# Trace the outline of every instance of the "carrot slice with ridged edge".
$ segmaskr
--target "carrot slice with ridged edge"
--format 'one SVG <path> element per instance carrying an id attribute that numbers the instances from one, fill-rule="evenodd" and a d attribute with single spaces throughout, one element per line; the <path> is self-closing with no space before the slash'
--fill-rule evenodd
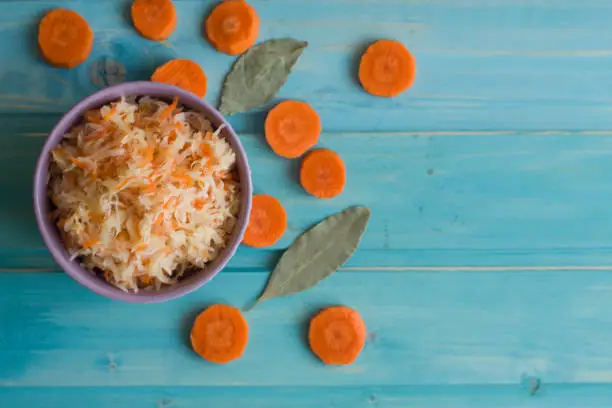
<path id="1" fill-rule="evenodd" d="M 361 352 L 365 344 L 367 330 L 364 322 L 358 312 L 346 306 L 335 306 L 324 309 L 311 319 L 308 337 L 311 350 L 326 364 L 335 365 L 345 365 L 353 363 Z"/>
<path id="2" fill-rule="evenodd" d="M 191 92 L 198 96 L 203 98 L 206 94 L 207 88 L 207 78 L 201 67 L 196 63 L 187 59 L 174 59 L 157 68 L 151 78 L 152 81 L 164 83 L 176 86 Z"/>
<path id="3" fill-rule="evenodd" d="M 401 42 L 390 40 L 379 40 L 370 45 L 362 56 L 359 68 L 359 79 L 363 88 L 368 92 L 376 96 L 387 97 L 393 97 L 405 91 L 411 87 L 414 82 L 416 74 L 416 61 L 412 55 Z"/>
<path id="4" fill-rule="evenodd" d="M 45 15 L 39 24 L 38 43 L 43 56 L 49 63 L 55 66 L 65 68 L 73 68 L 84 62 L 90 55 L 92 48 L 94 35 L 87 21 L 74 11 L 60 8 L 52 10 Z"/>
<path id="5" fill-rule="evenodd" d="M 257 39 L 259 31 L 260 20 L 254 8 L 243 0 L 225 0 L 215 7 L 205 22 L 205 30 L 207 38 L 218 51 L 231 55 L 237 55 L 241 54 L 252 46 Z"/>
<path id="6" fill-rule="evenodd" d="M 239 309 L 225 304 L 216 304 L 209 307 L 201 313 L 196 319 L 193 325 L 190 338 L 192 346 L 195 352 L 203 358 L 211 362 L 221 364 L 225 364 L 241 357 L 248 343 L 249 332 L 248 331 L 248 324 Z"/>
<path id="7" fill-rule="evenodd" d="M 175 7 L 171 0 L 136 0 L 132 3 L 131 10 L 131 15 L 134 26 L 139 33 L 145 38 L 156 41 L 160 41 L 168 39 L 176 27 L 177 21 L 177 15 Z"/>
<path id="8" fill-rule="evenodd" d="M 339 155 L 333 151 L 328 149 L 316 149 L 307 154 L 302 162 L 300 172 L 300 183 L 307 192 L 315 197 L 324 199 L 328 198 L 332 198 L 338 195 L 343 191 L 346 184 L 346 169 L 344 163 Z"/>
<path id="9" fill-rule="evenodd" d="M 252 202 L 252 207 L 247 228 L 242 242 L 249 246 L 258 248 L 270 246 L 276 243 L 283 235 L 287 227 L 287 215 L 281 203 L 275 198 L 269 195 L 261 194 L 253 197 Z"/>
<path id="10" fill-rule="evenodd" d="M 267 142 L 277 155 L 287 158 L 295 158 L 302 155 L 316 144 L 322 130 L 321 120 L 317 113 L 308 103 L 299 101 L 287 100 L 277 105 L 268 113 L 265 123 L 265 134 Z"/>

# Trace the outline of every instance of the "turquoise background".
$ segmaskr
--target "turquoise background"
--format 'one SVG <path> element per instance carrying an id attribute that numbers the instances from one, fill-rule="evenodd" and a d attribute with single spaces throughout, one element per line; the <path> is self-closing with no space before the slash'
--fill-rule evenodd
<path id="1" fill-rule="evenodd" d="M 215 2 L 200 0 L 175 0 L 180 22 L 170 40 L 158 44 L 139 37 L 129 23 L 129 1 L 0 1 L 0 273 L 0 407 L 36 408 L 315 407 L 447 408 L 529 407 L 548 408 L 609 408 L 612 404 L 612 138 L 612 1 L 601 0 L 251 0 L 262 20 L 260 39 L 289 36 L 311 43 L 277 98 L 307 100 L 319 112 L 325 129 L 318 145 L 334 149 L 344 158 L 348 171 L 348 185 L 343 195 L 325 202 L 306 195 L 297 182 L 298 161 L 278 158 L 267 147 L 262 133 L 266 109 L 231 117 L 251 161 L 256 192 L 274 195 L 286 206 L 290 226 L 283 240 L 268 250 L 241 248 L 228 267 L 206 287 L 179 300 L 153 305 L 123 304 L 92 295 L 58 270 L 37 233 L 31 202 L 31 185 L 37 153 L 53 125 L 72 104 L 110 82 L 147 79 L 158 65 L 177 56 L 200 62 L 209 78 L 207 101 L 217 104 L 220 85 L 234 58 L 215 52 L 202 35 L 202 21 Z M 244 359 L 221 367 L 201 361 L 188 347 L 188 330 L 195 314 L 215 301 L 247 306 L 260 291 L 281 251 L 302 231 L 328 215 L 352 205 L 370 206 L 373 217 L 358 252 L 339 272 L 310 291 L 292 297 L 266 301 L 247 314 L 252 336 Z M 326 368 L 307 349 L 305 334 L 308 318 L 321 307 L 342 303 L 360 310 L 369 330 L 366 348 L 354 365 Z M 378 99 L 363 92 L 356 81 L 357 62 L 367 43 L 380 38 L 400 39 L 414 54 L 419 68 L 414 88 L 394 99 Z M 70 71 L 50 67 L 41 60 L 36 44 L 37 23 L 45 11 L 58 6 L 74 9 L 89 21 L 96 35 L 89 61 Z"/>

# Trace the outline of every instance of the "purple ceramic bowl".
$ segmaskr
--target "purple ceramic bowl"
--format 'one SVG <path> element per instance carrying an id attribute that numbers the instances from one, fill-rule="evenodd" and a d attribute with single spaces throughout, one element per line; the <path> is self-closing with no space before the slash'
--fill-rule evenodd
<path id="1" fill-rule="evenodd" d="M 252 187 L 250 170 L 245 152 L 236 134 L 218 111 L 193 94 L 170 85 L 151 82 L 129 82 L 107 88 L 88 97 L 73 107 L 63 116 L 49 135 L 43 147 L 37 163 L 34 179 L 34 208 L 38 226 L 44 241 L 54 259 L 64 271 L 82 285 L 96 293 L 111 299 L 137 303 L 161 302 L 180 297 L 199 288 L 221 271 L 238 248 L 247 225 L 251 206 Z M 192 110 L 204 113 L 216 128 L 224 123 L 222 135 L 229 141 L 236 153 L 237 159 L 237 168 L 240 179 L 241 195 L 241 204 L 237 224 L 228 244 L 219 257 L 206 267 L 172 286 L 167 286 L 158 291 L 140 291 L 136 293 L 127 293 L 109 284 L 91 271 L 85 269 L 76 261 L 71 261 L 56 227 L 49 217 L 52 206 L 47 194 L 47 187 L 49 175 L 50 150 L 58 144 L 72 127 L 79 123 L 87 110 L 100 107 L 118 99 L 123 96 L 148 96 L 171 101 L 176 95 L 182 105 Z"/>

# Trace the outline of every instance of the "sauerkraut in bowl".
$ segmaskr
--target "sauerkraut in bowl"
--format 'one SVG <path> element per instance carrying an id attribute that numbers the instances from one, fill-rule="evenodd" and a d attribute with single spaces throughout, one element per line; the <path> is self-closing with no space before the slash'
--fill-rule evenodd
<path id="1" fill-rule="evenodd" d="M 192 271 L 203 268 L 218 257 L 226 247 L 235 228 L 241 206 L 240 182 L 236 166 L 236 151 L 221 133 L 223 125 L 217 127 L 202 113 L 183 107 L 176 98 L 172 101 L 143 96 L 128 96 L 85 112 L 81 121 L 66 133 L 60 143 L 50 150 L 48 193 L 53 205 L 50 216 L 56 225 L 68 253 L 84 267 L 123 291 L 156 290 L 178 282 Z"/>

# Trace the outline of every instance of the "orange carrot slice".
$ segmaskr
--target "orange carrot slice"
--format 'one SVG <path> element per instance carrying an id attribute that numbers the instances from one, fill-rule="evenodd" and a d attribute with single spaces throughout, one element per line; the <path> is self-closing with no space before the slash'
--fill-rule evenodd
<path id="1" fill-rule="evenodd" d="M 46 14 L 39 24 L 38 43 L 43 56 L 52 65 L 65 68 L 73 68 L 84 62 L 90 55 L 92 48 L 94 35 L 87 21 L 74 11 L 65 9 L 55 9 Z"/>
<path id="2" fill-rule="evenodd" d="M 317 113 L 308 103 L 297 101 L 289 100 L 281 103 L 274 107 L 268 114 L 265 123 L 265 133 L 267 142 L 275 153 L 286 158 L 295 158 L 300 156 L 317 143 L 322 129 L 321 121 Z"/>
<path id="3" fill-rule="evenodd" d="M 133 23 L 136 29 L 143 37 L 156 41 L 160 41 L 168 39 L 176 27 L 177 21 L 177 15 L 175 7 L 171 0 L 136 0 L 132 3 L 131 14 Z"/>
<path id="4" fill-rule="evenodd" d="M 285 210 L 277 199 L 268 195 L 263 194 L 254 196 L 252 202 L 252 207 L 247 228 L 242 242 L 249 246 L 258 248 L 270 246 L 276 243 L 283 235 L 287 227 L 287 216 Z"/>
<path id="5" fill-rule="evenodd" d="M 341 365 L 345 365 L 353 363 L 364 348 L 367 331 L 365 323 L 360 316 L 357 311 L 345 306 L 337 306 L 327 308 L 320 312 L 311 320 L 309 328 L 309 342 L 311 349 L 325 364 Z"/>
<path id="6" fill-rule="evenodd" d="M 211 43 L 218 51 L 231 55 L 240 55 L 254 44 L 258 36 L 260 21 L 255 9 L 243 0 L 226 0 L 216 6 L 205 22 L 205 31 L 208 39 Z"/>
<path id="7" fill-rule="evenodd" d="M 202 98 L 205 96 L 207 89 L 207 78 L 201 67 L 196 63 L 190 60 L 184 59 L 175 59 L 166 63 L 157 69 L 152 76 L 151 81 L 160 82 L 176 86 L 191 92 Z"/>
<path id="8" fill-rule="evenodd" d="M 240 311 L 236 308 L 228 305 L 221 304 L 217 304 L 209 307 L 200 314 L 195 321 L 191 333 L 191 343 L 195 352 L 208 361 L 220 364 L 228 363 L 241 357 L 248 343 L 248 324 Z"/>
<path id="9" fill-rule="evenodd" d="M 303 159 L 300 172 L 300 182 L 304 189 L 310 194 L 318 198 L 326 199 L 334 197 L 340 194 L 343 190 L 346 184 L 346 169 L 344 163 L 338 154 L 328 149 L 318 149 L 312 151 Z"/>
<path id="10" fill-rule="evenodd" d="M 412 86 L 416 75 L 416 61 L 412 55 L 401 42 L 389 40 L 381 40 L 370 45 L 362 57 L 359 68 L 359 79 L 363 88 L 368 92 L 376 96 L 387 97 L 393 97 L 405 91 Z"/>

